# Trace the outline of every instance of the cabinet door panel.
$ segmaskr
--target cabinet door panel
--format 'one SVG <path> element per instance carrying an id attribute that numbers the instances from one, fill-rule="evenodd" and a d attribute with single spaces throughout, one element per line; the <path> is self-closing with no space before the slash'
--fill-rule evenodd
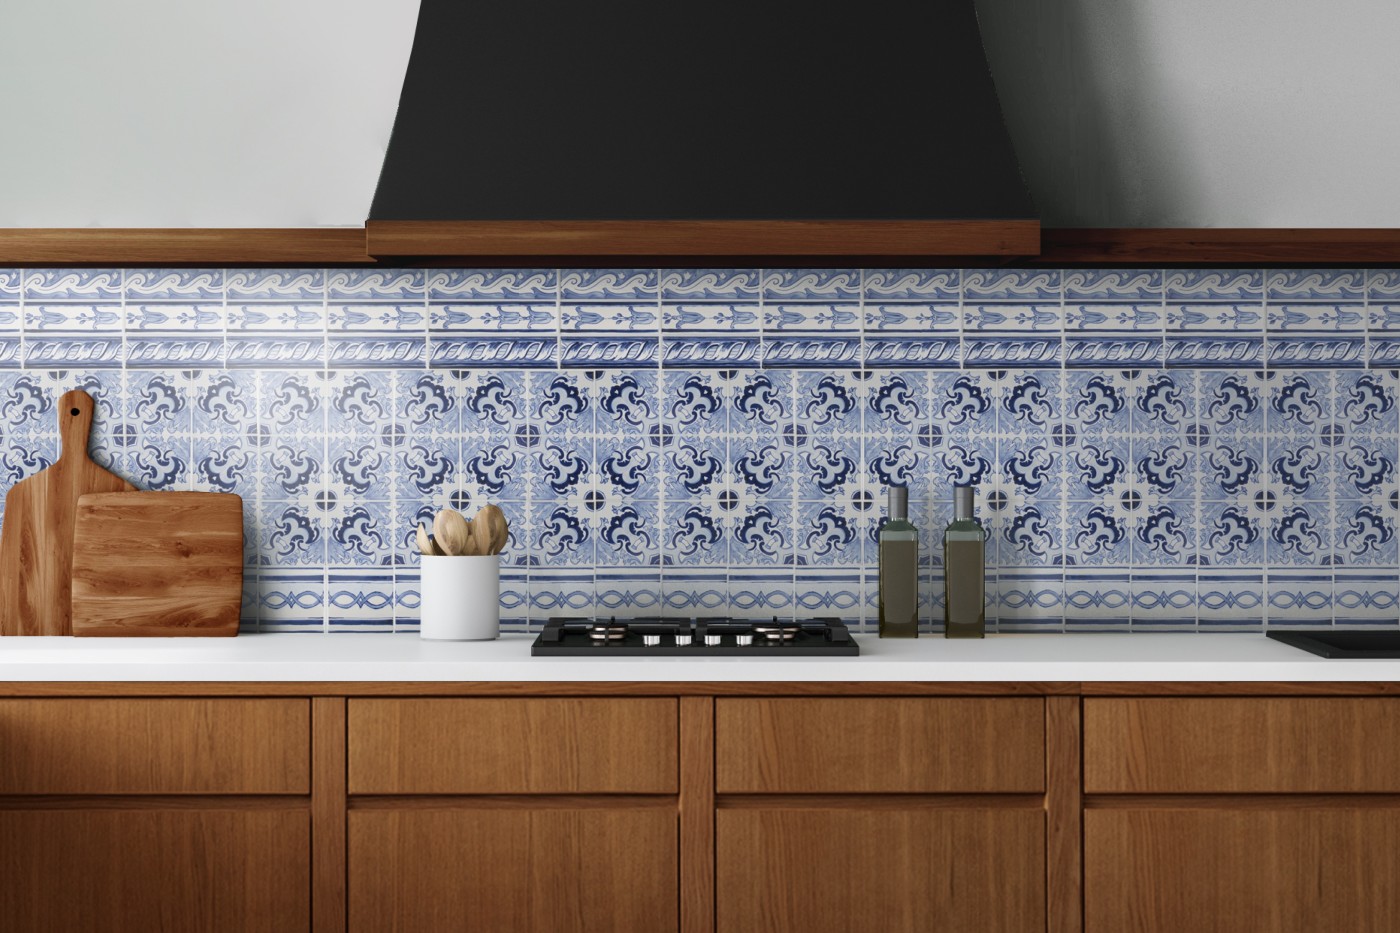
<path id="1" fill-rule="evenodd" d="M 1085 812 L 1085 933 L 1239 933 L 1318 933 L 1322 931 L 1373 933 L 1395 930 L 1400 913 L 1400 810 L 1319 807 L 1311 809 L 1243 810 L 1104 809 Z"/>
<path id="2" fill-rule="evenodd" d="M 1209 698 L 1169 698 L 1085 699 L 1083 709 L 1085 791 L 1089 793 L 1337 793 L 1400 792 L 1400 698 L 1213 697 Z"/>
<path id="3" fill-rule="evenodd" d="M 791 698 L 757 699 L 720 698 L 716 702 L 716 756 L 718 793 L 738 793 L 1041 792 L 1044 787 L 1044 701 L 1039 698 Z"/>
<path id="4" fill-rule="evenodd" d="M 764 809 L 721 809 L 717 815 L 717 933 L 853 933 L 945 930 L 974 933 L 1043 933 L 1045 927 L 1044 813 L 1036 809 Z"/>
<path id="5" fill-rule="evenodd" d="M 0 794 L 306 794 L 310 790 L 309 703 L 304 699 L 162 698 L 42 699 L 0 699 Z"/>
<path id="6" fill-rule="evenodd" d="M 675 793 L 677 788 L 677 704 L 675 699 L 551 698 L 513 699 L 353 699 L 349 701 L 349 791 L 353 794 L 488 794 Z"/>
<path id="7" fill-rule="evenodd" d="M 432 809 L 351 811 L 349 822 L 350 930 L 363 933 L 480 930 L 495 933 L 562 933 L 605 930 L 611 933 L 662 933 L 676 929 L 678 914 L 677 870 L 677 813 L 669 806 L 632 809 Z"/>
<path id="8" fill-rule="evenodd" d="M 83 931 L 87 933 L 149 933 L 153 931 L 201 931 L 205 933 L 307 930 L 310 918 L 309 817 L 305 810 L 48 810 L 0 811 L 0 927 L 8 933 Z"/>

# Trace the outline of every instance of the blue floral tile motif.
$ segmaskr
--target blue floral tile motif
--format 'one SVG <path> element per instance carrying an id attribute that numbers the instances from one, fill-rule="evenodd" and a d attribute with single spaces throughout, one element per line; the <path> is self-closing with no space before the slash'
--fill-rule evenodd
<path id="1" fill-rule="evenodd" d="M 1131 575 L 1130 588 L 1132 596 L 1131 625 L 1134 630 L 1151 631 L 1174 631 L 1193 630 L 1197 623 L 1197 578 L 1194 569 L 1151 567 L 1146 569 L 1135 569 Z"/>
<path id="2" fill-rule="evenodd" d="M 425 295 L 426 276 L 423 270 L 367 269 L 338 269 L 328 271 L 326 278 L 327 297 L 332 301 L 363 301 L 422 302 Z"/>
<path id="3" fill-rule="evenodd" d="M 1375 570 L 1334 569 L 1332 602 L 1334 626 L 1347 628 L 1394 627 L 1400 605 L 1400 581 L 1395 573 Z"/>
<path id="4" fill-rule="evenodd" d="M 1361 302 L 1366 296 L 1367 272 L 1363 270 L 1280 269 L 1266 272 L 1266 285 L 1270 303 L 1293 301 L 1324 301 Z"/>
<path id="5" fill-rule="evenodd" d="M 1053 270 L 966 270 L 963 275 L 963 292 L 965 300 L 971 304 L 987 301 L 1030 302 L 1058 302 L 1062 295 L 1063 285 L 1061 272 Z"/>
<path id="6" fill-rule="evenodd" d="M 1332 596 L 1333 582 L 1331 568 L 1300 568 L 1286 570 L 1270 571 L 1268 580 L 1267 619 L 1269 627 L 1303 626 L 1308 627 L 1332 625 Z"/>
<path id="7" fill-rule="evenodd" d="M 865 274 L 864 289 L 866 301 L 915 302 L 952 302 L 955 306 L 960 297 L 962 272 L 957 270 L 893 269 L 867 270 Z"/>
<path id="8" fill-rule="evenodd" d="M 30 269 L 23 272 L 23 292 L 26 302 L 35 303 L 71 301 L 92 302 L 121 300 L 123 292 L 123 270 L 83 269 L 60 268 L 56 269 Z"/>
<path id="9" fill-rule="evenodd" d="M 943 590 L 938 530 L 949 516 L 953 483 L 974 483 L 987 539 L 990 630 L 1256 630 L 1265 625 L 1393 625 L 1400 581 L 1400 278 L 1388 270 L 400 270 L 378 269 L 0 270 L 0 480 L 10 485 L 58 459 L 56 398 L 69 388 L 86 388 L 99 404 L 90 454 L 143 488 L 236 492 L 246 503 L 246 630 L 415 630 L 420 602 L 414 528 L 446 506 L 471 514 L 487 501 L 507 509 L 513 532 L 502 560 L 502 626 L 525 631 L 558 614 L 680 612 L 760 618 L 841 615 L 858 627 L 875 624 L 876 534 L 888 486 L 906 483 L 923 542 L 920 614 L 931 631 L 941 625 Z"/>
<path id="10" fill-rule="evenodd" d="M 1199 629 L 1205 631 L 1259 630 L 1265 609 L 1265 586 L 1262 571 L 1256 568 L 1226 569 L 1203 569 L 1197 572 L 1197 610 Z"/>
<path id="11" fill-rule="evenodd" d="M 567 270 L 560 277 L 560 295 L 564 301 L 638 301 L 655 303 L 659 294 L 659 270 L 613 269 L 589 269 L 585 270 Z"/>
<path id="12" fill-rule="evenodd" d="M 125 294 L 128 301 L 184 301 L 191 302 L 214 301 L 221 303 L 224 296 L 224 269 L 194 270 L 148 269 L 126 270 L 125 285 Z"/>
<path id="13" fill-rule="evenodd" d="M 232 269 L 227 271 L 225 283 L 228 302 L 322 302 L 326 296 L 325 289 L 327 271 L 318 269 Z"/>
<path id="14" fill-rule="evenodd" d="M 660 297 L 666 302 L 684 302 L 751 303 L 757 301 L 761 293 L 762 274 L 757 270 L 705 269 L 690 269 L 686 270 L 663 270 L 660 274 Z"/>
<path id="15" fill-rule="evenodd" d="M 1125 570 L 1090 570 L 1065 569 L 1064 578 L 1064 626 L 1067 631 L 1128 631 L 1132 605 L 1130 574 Z"/>
<path id="16" fill-rule="evenodd" d="M 392 571 L 387 570 L 330 570 L 326 576 L 326 622 L 329 631 L 393 631 L 394 580 Z"/>
<path id="17" fill-rule="evenodd" d="M 1113 269 L 1109 270 L 1067 270 L 1062 274 L 1066 303 L 1127 302 L 1139 304 L 1160 302 L 1164 296 L 1164 273 L 1160 270 Z"/>
<path id="18" fill-rule="evenodd" d="M 503 303 L 555 301 L 558 296 L 558 273 L 548 269 L 490 270 L 443 269 L 429 271 L 426 278 L 428 300 L 435 302 Z"/>
<path id="19" fill-rule="evenodd" d="M 860 299 L 862 274 L 859 270 L 835 270 L 789 269 L 785 270 L 766 270 L 763 274 L 762 291 L 766 302 L 809 302 L 854 301 Z"/>

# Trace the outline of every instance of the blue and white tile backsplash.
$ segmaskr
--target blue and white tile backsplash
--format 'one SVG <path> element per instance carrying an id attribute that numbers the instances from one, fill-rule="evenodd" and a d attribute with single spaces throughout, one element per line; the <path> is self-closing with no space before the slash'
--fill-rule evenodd
<path id="1" fill-rule="evenodd" d="M 887 482 L 906 482 L 926 546 L 925 606 L 931 625 L 941 617 L 938 533 L 949 516 L 952 482 L 977 482 L 989 539 L 989 625 L 1004 631 L 1400 624 L 1400 272 L 1357 270 L 169 270 L 0 269 L 0 485 L 6 487 L 56 459 L 56 397 L 83 386 L 99 401 L 93 455 L 143 488 L 227 490 L 244 496 L 247 521 L 246 627 L 260 630 L 383 629 L 417 625 L 418 581 L 411 529 L 436 509 L 499 502 L 514 523 L 503 579 L 503 620 L 520 629 L 560 613 L 676 613 L 874 618 L 875 535 Z"/>

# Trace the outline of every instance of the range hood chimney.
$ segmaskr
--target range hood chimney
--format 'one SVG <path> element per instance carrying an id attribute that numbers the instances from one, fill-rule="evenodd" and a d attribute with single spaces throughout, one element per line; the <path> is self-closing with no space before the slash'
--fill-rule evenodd
<path id="1" fill-rule="evenodd" d="M 668 0 L 423 0 L 393 133 L 368 221 L 369 252 L 374 256 L 467 257 L 707 256 L 711 257 L 1033 255 L 1039 251 L 1039 225 L 1006 132 L 970 0 L 868 0 L 861 4 L 724 0 L 685 4 Z"/>

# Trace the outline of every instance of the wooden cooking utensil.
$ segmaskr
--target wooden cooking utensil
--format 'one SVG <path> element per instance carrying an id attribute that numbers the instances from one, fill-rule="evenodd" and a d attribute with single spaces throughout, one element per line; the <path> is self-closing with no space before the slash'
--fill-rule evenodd
<path id="1" fill-rule="evenodd" d="M 416 542 L 421 554 L 425 556 L 432 556 L 435 552 L 434 545 L 424 525 L 420 522 L 417 527 L 416 536 Z"/>
<path id="2" fill-rule="evenodd" d="M 485 556 L 493 554 L 492 547 L 493 536 L 491 527 L 488 521 L 484 520 L 482 514 L 478 513 L 472 524 L 473 550 L 476 555 Z"/>
<path id="3" fill-rule="evenodd" d="M 7 494 L 0 548 L 0 635 L 71 635 L 71 582 L 74 518 L 80 496 L 89 493 L 135 491 L 130 483 L 97 465 L 89 456 L 89 438 L 95 405 L 89 393 L 76 389 L 61 396 L 58 412 L 62 445 L 59 459 L 52 466 L 17 483 Z"/>
<path id="4" fill-rule="evenodd" d="M 482 508 L 475 520 L 475 524 L 485 526 L 489 533 L 486 548 L 482 553 L 491 554 L 499 554 L 508 542 L 509 532 L 509 525 L 501 509 L 493 504 L 488 504 Z"/>
<path id="5" fill-rule="evenodd" d="M 237 636 L 242 595 L 243 543 L 242 501 L 238 495 L 206 492 L 123 492 L 81 496 L 76 509 L 72 547 L 72 634 L 82 636 Z"/>
<path id="6" fill-rule="evenodd" d="M 435 517 L 433 525 L 434 539 L 447 555 L 460 555 L 469 554 L 473 536 L 470 524 L 460 513 L 450 509 L 443 509 Z"/>

